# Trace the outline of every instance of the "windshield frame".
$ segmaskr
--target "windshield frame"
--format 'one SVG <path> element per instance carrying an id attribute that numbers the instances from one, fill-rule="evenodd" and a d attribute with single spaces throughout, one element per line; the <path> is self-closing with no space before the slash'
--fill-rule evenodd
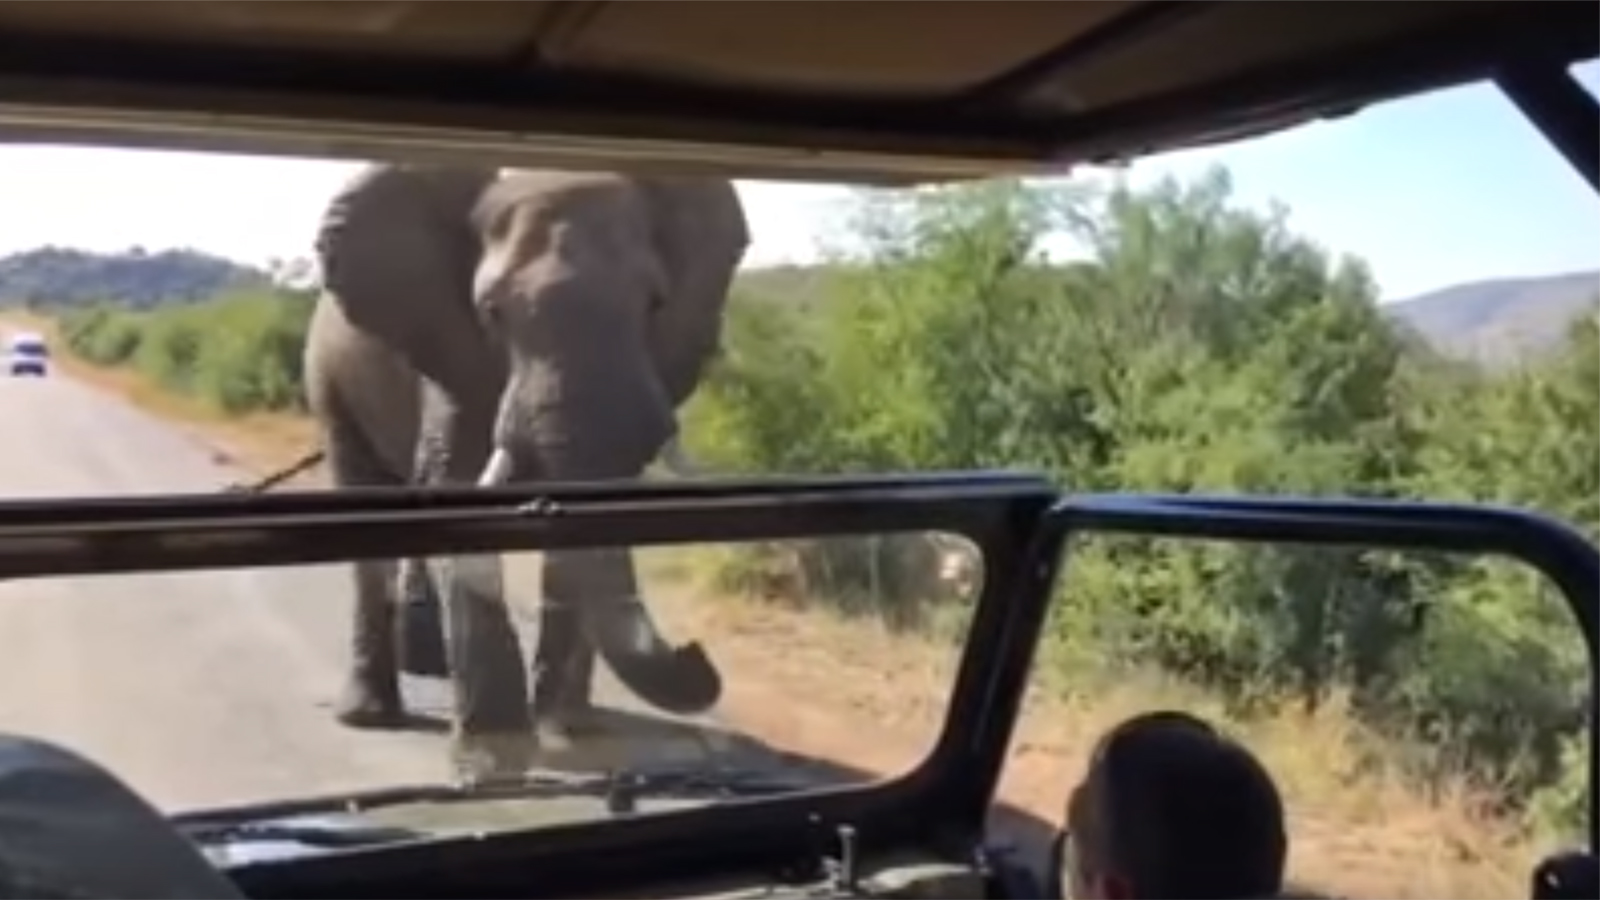
<path id="1" fill-rule="evenodd" d="M 1591 55 L 1596 45 L 1594 11 L 1572 3 L 1470 4 L 1430 25 L 1390 26 L 1328 46 L 1288 44 L 1286 55 L 1201 73 L 1084 109 L 1039 104 L 1036 93 L 1087 71 L 1094 58 L 1113 52 L 1161 59 L 1161 38 L 1201 8 L 1175 9 L 1158 4 L 1134 4 L 1130 14 L 1100 29 L 1081 32 L 989 80 L 901 100 L 843 90 L 796 91 L 627 73 L 596 67 L 552 71 L 391 52 L 340 52 L 275 36 L 253 42 L 167 35 L 158 40 L 88 28 L 31 29 L 0 67 L 8 98 L 0 111 L 9 133 L 39 142 L 425 162 L 486 161 L 502 165 L 616 168 L 768 178 L 906 185 L 998 174 L 1049 176 L 1070 165 L 1091 165 L 1271 132 L 1402 97 L 1481 81 L 1523 58 Z M 1249 21 L 1219 29 L 1224 46 L 1241 42 Z"/>
<path id="2" fill-rule="evenodd" d="M 1041 509 L 1038 481 L 1026 481 L 1008 496 L 1000 484 L 990 484 L 985 499 L 945 497 L 940 526 L 925 518 L 919 525 L 968 534 L 985 550 L 986 576 L 940 737 L 922 764 L 899 778 L 807 793 L 749 799 L 624 819 L 594 819 L 525 830 L 363 848 L 294 860 L 248 863 L 226 870 L 250 895 L 270 895 L 303 885 L 405 880 L 438 885 L 470 877 L 474 889 L 513 885 L 534 870 L 554 894 L 734 869 L 792 862 L 801 848 L 825 847 L 829 827 L 856 824 L 863 853 L 914 845 L 958 855 L 977 846 L 1053 592 L 1071 538 L 1087 533 L 1112 532 L 1214 540 L 1419 548 L 1510 556 L 1544 573 L 1562 590 L 1584 638 L 1594 680 L 1600 593 L 1600 552 L 1568 525 L 1536 513 L 1487 506 L 1382 500 L 1143 494 L 1057 495 Z M 858 484 L 854 500 L 875 505 L 874 517 L 934 513 L 942 498 L 896 492 L 888 480 Z M 625 871 L 595 863 L 624 850 L 631 856 Z M 976 515 L 977 528 L 950 527 L 951 516 Z"/>
<path id="3" fill-rule="evenodd" d="M 981 836 L 1050 594 L 1056 552 L 1036 546 L 1035 534 L 1059 491 L 1041 475 L 1000 472 L 960 472 L 861 477 L 780 478 L 479 488 L 379 488 L 357 491 L 297 491 L 269 495 L 199 494 L 0 502 L 0 577 L 25 578 L 74 574 L 282 566 L 417 554 L 535 550 L 566 546 L 673 544 L 863 533 L 938 531 L 965 537 L 981 552 L 983 574 L 940 731 L 921 761 L 902 775 L 784 795 L 743 798 L 651 815 L 592 819 L 463 837 L 453 835 L 284 861 L 248 862 L 226 871 L 249 895 L 273 895 L 297 884 L 440 877 L 510 866 L 524 872 L 536 866 L 544 879 L 595 875 L 592 854 L 641 851 L 674 867 L 721 867 L 741 858 L 767 865 L 792 862 L 796 847 L 817 845 L 818 828 L 862 821 L 861 851 L 947 842 L 970 847 Z M 186 811 L 177 821 L 239 814 L 237 809 Z M 255 806 L 265 820 L 279 809 L 306 812 L 304 802 Z M 625 879 L 645 877 L 631 864 Z"/>

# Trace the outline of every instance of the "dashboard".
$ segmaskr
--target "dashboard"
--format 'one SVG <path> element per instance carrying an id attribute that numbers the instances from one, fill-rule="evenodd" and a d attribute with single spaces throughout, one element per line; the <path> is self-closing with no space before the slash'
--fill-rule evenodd
<path id="1" fill-rule="evenodd" d="M 1037 892 L 1021 882 L 1001 855 L 973 851 L 965 861 L 959 855 L 917 847 L 879 847 L 869 854 L 858 853 L 857 830 L 848 824 L 834 827 L 826 846 L 770 857 L 765 862 L 725 860 L 727 868 L 721 868 L 714 853 L 663 868 L 638 858 L 634 867 L 618 863 L 628 851 L 592 857 L 593 865 L 568 856 L 560 872 L 546 870 L 532 859 L 489 865 L 455 865 L 443 860 L 402 866 L 374 865 L 359 874 L 333 875 L 312 861 L 308 867 L 286 859 L 260 858 L 233 873 L 242 894 L 253 897 L 527 897 L 550 896 L 604 898 L 611 900 L 670 898 L 721 900 L 804 898 L 900 898 L 934 900 L 996 896 L 1035 896 Z M 716 848 L 711 838 L 701 848 Z"/>
<path id="2" fill-rule="evenodd" d="M 977 865 L 963 865 L 919 854 L 895 854 L 871 861 L 853 862 L 846 853 L 826 861 L 826 870 L 821 878 L 795 880 L 731 876 L 709 879 L 691 879 L 669 884 L 655 884 L 628 892 L 607 892 L 605 900 L 651 900 L 658 897 L 679 900 L 786 900 L 790 898 L 906 898 L 912 900 L 969 900 L 990 895 L 987 879 Z"/>

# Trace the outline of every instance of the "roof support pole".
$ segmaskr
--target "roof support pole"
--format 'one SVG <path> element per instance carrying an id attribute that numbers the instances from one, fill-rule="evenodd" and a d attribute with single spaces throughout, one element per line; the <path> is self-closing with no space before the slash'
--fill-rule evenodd
<path id="1" fill-rule="evenodd" d="M 1539 65 L 1521 65 L 1509 67 L 1495 76 L 1495 82 L 1501 91 L 1566 159 L 1588 183 L 1596 193 L 1600 195 L 1600 104 L 1565 67 L 1546 63 Z"/>

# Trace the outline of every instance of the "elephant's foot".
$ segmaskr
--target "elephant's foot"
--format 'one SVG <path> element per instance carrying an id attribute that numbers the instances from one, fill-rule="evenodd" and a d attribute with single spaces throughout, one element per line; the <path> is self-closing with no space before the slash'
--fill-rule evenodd
<path id="1" fill-rule="evenodd" d="M 393 691 L 385 689 L 377 689 L 360 679 L 353 679 L 346 687 L 335 707 L 335 718 L 346 727 L 365 730 L 395 730 L 405 727 L 408 722 L 403 702 L 397 686 Z"/>
<path id="2" fill-rule="evenodd" d="M 535 765 L 539 743 L 531 730 L 519 730 L 483 733 L 468 733 L 457 729 L 452 736 L 450 754 L 455 776 L 458 782 L 464 785 L 482 784 L 504 779 L 516 779 L 525 775 Z"/>
<path id="3" fill-rule="evenodd" d="M 565 654 L 552 665 L 536 664 L 532 674 L 533 686 L 530 713 L 536 729 L 542 737 L 560 742 L 568 742 L 597 734 L 601 731 L 603 718 L 598 715 L 592 700 L 592 688 L 595 653 L 587 647 L 581 645 L 564 647 Z"/>

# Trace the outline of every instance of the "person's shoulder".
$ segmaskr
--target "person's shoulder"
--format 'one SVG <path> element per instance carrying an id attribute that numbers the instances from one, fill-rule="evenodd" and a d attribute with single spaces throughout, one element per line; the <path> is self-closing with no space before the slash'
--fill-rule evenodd
<path id="1" fill-rule="evenodd" d="M 224 898 L 240 896 L 231 883 L 150 803 L 103 766 L 67 748 L 35 738 L 0 734 L 0 896 L 47 898 L 178 897 Z"/>

